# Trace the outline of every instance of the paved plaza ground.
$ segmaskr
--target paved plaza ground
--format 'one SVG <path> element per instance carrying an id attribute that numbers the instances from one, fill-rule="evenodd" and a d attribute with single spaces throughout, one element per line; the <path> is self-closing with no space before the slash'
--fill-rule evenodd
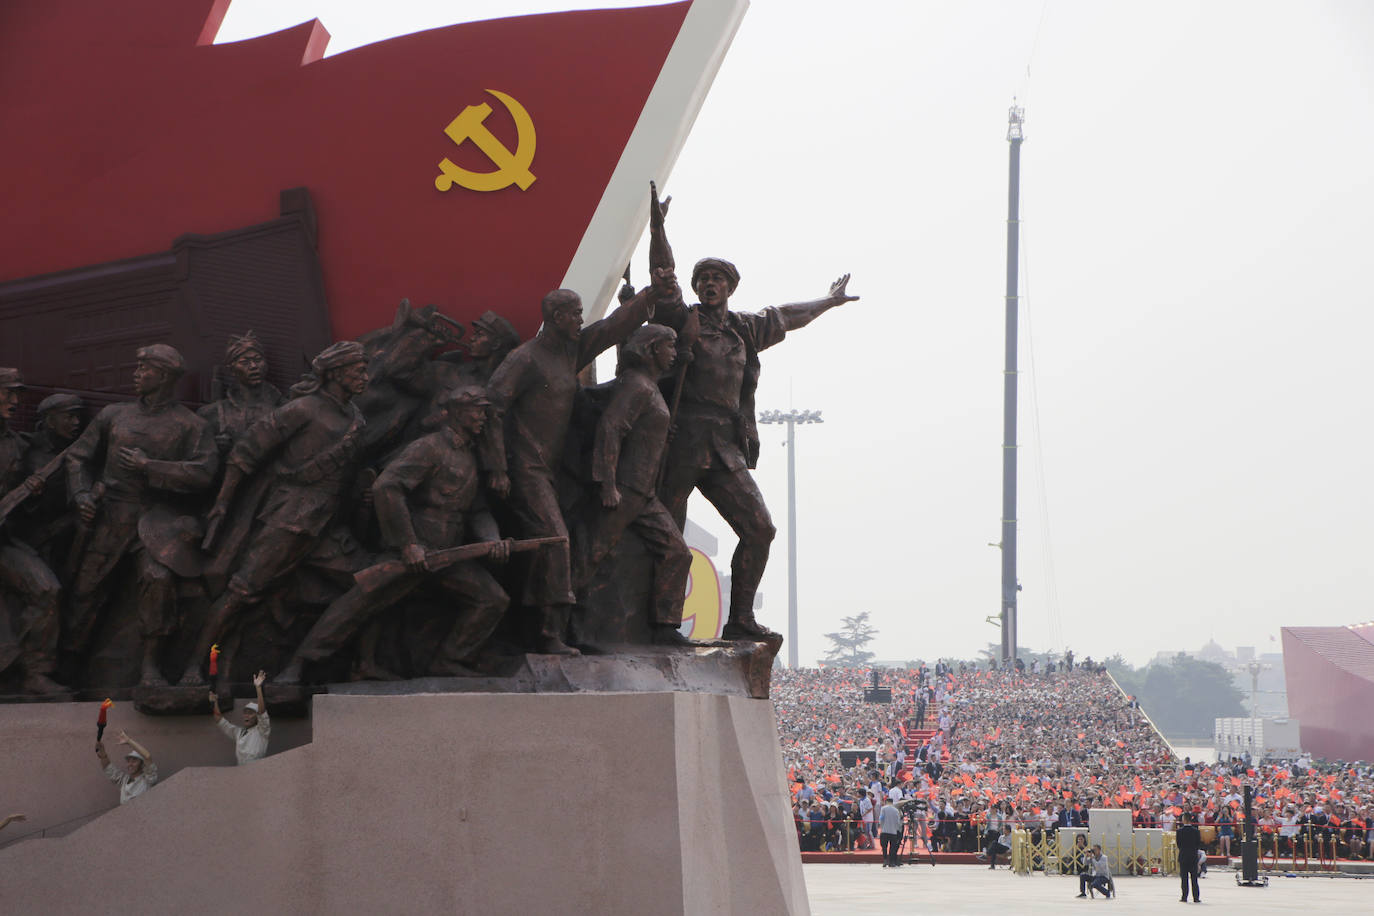
<path id="1" fill-rule="evenodd" d="M 1017 915 L 1022 914 L 1108 910 L 1115 914 L 1175 912 L 1221 908 L 1244 914 L 1293 913 L 1306 909 L 1316 916 L 1342 916 L 1374 913 L 1374 877 L 1272 877 L 1266 889 L 1238 887 L 1232 871 L 1213 868 L 1200 883 L 1202 903 L 1185 907 L 1178 902 L 1179 883 L 1176 877 L 1117 877 L 1118 898 L 1076 899 L 1078 883 L 1074 876 L 1016 876 L 1008 871 L 969 866 L 908 865 L 891 871 L 878 864 L 808 864 L 803 866 L 813 916 L 891 916 L 908 913 Z"/>

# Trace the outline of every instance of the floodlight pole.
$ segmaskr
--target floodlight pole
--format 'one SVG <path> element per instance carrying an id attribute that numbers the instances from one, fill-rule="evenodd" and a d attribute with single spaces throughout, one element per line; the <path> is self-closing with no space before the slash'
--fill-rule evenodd
<path id="1" fill-rule="evenodd" d="M 783 423 L 787 425 L 788 465 L 788 617 L 787 643 L 788 647 L 788 667 L 794 670 L 798 667 L 798 646 L 797 637 L 798 619 L 797 596 L 797 536 L 795 482 L 795 424 L 822 423 L 821 411 L 799 411 L 795 409 L 785 413 L 777 410 L 765 411 L 759 415 L 758 422 L 768 424 Z"/>
<path id="2" fill-rule="evenodd" d="M 1023 137 L 1024 109 L 1015 105 L 1010 108 L 1007 139 L 1010 143 L 1005 312 L 1004 424 L 1001 541 L 1002 558 L 1001 577 L 1002 606 L 1001 610 L 1002 664 L 1014 666 L 1017 652 L 1017 494 L 1017 391 L 1019 197 L 1019 155 Z"/>

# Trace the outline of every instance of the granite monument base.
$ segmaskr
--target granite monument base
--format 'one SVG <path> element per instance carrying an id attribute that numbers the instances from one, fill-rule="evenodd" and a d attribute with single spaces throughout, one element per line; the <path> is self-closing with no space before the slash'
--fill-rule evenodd
<path id="1" fill-rule="evenodd" d="M 66 837 L 28 840 L 0 849 L 7 904 L 15 912 L 180 914 L 189 912 L 338 914 L 387 912 L 696 914 L 703 913 L 802 914 L 809 911 L 770 702 L 708 693 L 320 695 L 313 700 L 312 742 L 243 767 L 186 767 L 129 804 L 109 811 Z M 90 757 L 89 741 L 75 739 L 72 753 Z M 89 779 L 102 779 L 91 761 Z"/>

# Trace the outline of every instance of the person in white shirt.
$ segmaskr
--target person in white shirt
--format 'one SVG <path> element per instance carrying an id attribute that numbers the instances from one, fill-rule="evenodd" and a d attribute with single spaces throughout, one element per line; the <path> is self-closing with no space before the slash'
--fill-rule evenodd
<path id="1" fill-rule="evenodd" d="M 1103 853 L 1100 845 L 1095 844 L 1087 861 L 1088 869 L 1087 873 L 1080 874 L 1080 891 L 1077 897 L 1084 897 L 1094 890 L 1099 890 L 1109 899 L 1112 895 L 1111 871 L 1108 859 Z"/>
<path id="2" fill-rule="evenodd" d="M 266 671 L 258 671 L 253 680 L 256 690 L 256 702 L 247 703 L 243 711 L 243 726 L 239 727 L 224 719 L 218 705 L 218 697 L 214 691 L 209 692 L 213 714 L 216 724 L 226 737 L 235 742 L 237 765 L 243 765 L 260 759 L 266 755 L 271 727 L 262 688 L 266 675 Z"/>
<path id="3" fill-rule="evenodd" d="M 1286 853 L 1293 850 L 1299 830 L 1298 819 L 1294 808 L 1290 805 L 1285 811 L 1284 815 L 1279 820 L 1280 827 L 1279 834 L 1282 851 Z"/>
<path id="4" fill-rule="evenodd" d="M 860 818 L 863 833 L 871 839 L 874 835 L 874 794 L 867 790 L 861 790 L 862 796 L 859 805 Z"/>
<path id="5" fill-rule="evenodd" d="M 120 788 L 120 805 L 125 804 L 147 791 L 158 779 L 157 769 L 149 750 L 121 731 L 118 737 L 118 744 L 129 746 L 130 750 L 125 756 L 125 766 L 122 772 L 111 763 L 102 741 L 97 741 L 96 750 L 100 763 L 107 777 Z"/>

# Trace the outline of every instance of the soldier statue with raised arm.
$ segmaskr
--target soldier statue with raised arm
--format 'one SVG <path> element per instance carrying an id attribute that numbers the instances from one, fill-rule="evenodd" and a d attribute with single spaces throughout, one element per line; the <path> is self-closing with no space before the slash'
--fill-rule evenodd
<path id="1" fill-rule="evenodd" d="M 740 538 L 733 556 L 729 617 L 722 634 L 725 639 L 774 639 L 778 636 L 755 621 L 753 603 L 776 531 L 751 471 L 756 465 L 759 447 L 754 398 L 760 371 L 759 352 L 780 342 L 788 332 L 805 326 L 825 311 L 858 298 L 847 294 L 848 273 L 834 282 L 825 297 L 812 301 L 778 306 L 751 313 L 729 310 L 729 300 L 740 282 L 740 273 L 733 263 L 719 258 L 706 258 L 695 263 L 690 285 L 701 301 L 692 307 L 665 297 L 653 318 L 678 330 L 680 367 L 670 397 L 678 407 L 659 495 L 680 527 L 685 525 L 688 499 L 693 489 L 700 490 Z"/>

